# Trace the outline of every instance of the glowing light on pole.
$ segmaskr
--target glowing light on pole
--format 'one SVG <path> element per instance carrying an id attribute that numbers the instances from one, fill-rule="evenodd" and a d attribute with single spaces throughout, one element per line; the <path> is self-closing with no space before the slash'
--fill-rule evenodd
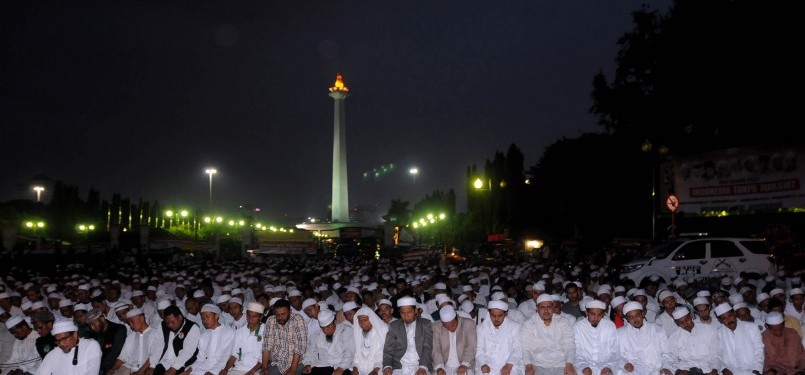
<path id="1" fill-rule="evenodd" d="M 417 173 L 418 175 L 419 171 L 417 167 L 413 167 L 409 169 L 409 173 L 412 177 L 413 179 L 413 183 L 415 184 Z"/>
<path id="2" fill-rule="evenodd" d="M 205 168 L 205 173 L 209 175 L 209 201 L 210 211 L 213 211 L 212 184 L 213 179 L 213 175 L 217 173 L 217 170 L 214 168 L 207 168 L 206 170 Z"/>
<path id="3" fill-rule="evenodd" d="M 33 189 L 36 193 L 36 201 L 39 202 L 40 202 L 41 198 L 41 191 L 42 193 L 45 189 L 44 187 L 40 186 L 34 186 Z"/>

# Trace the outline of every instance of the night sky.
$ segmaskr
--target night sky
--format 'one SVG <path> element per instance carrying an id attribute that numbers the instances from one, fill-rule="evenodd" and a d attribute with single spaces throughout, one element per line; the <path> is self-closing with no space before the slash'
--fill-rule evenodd
<path id="1" fill-rule="evenodd" d="M 457 190 L 459 211 L 465 208 L 464 176 L 468 165 L 483 166 L 484 161 L 514 142 L 525 155 L 526 168 L 538 161 L 545 147 L 564 137 L 603 131 L 589 111 L 593 76 L 599 71 L 613 77 L 618 37 L 632 29 L 631 12 L 640 8 L 641 0 L 527 1 L 236 1 L 18 1 L 7 4 L 0 19 L 0 127 L 0 201 L 35 197 L 28 181 L 41 174 L 79 187 L 83 197 L 92 186 L 107 200 L 116 191 L 127 197 L 202 209 L 208 206 L 209 180 L 203 169 L 212 165 L 220 171 L 213 179 L 213 198 L 216 209 L 231 209 L 241 204 L 260 207 L 266 219 L 326 216 L 331 186 L 333 100 L 326 95 L 340 70 L 351 93 L 346 105 L 350 205 L 377 205 L 381 215 L 395 198 L 416 202 L 436 190 Z M 362 173 L 392 162 L 396 168 L 380 178 L 363 179 Z M 671 2 L 667 0 L 649 4 L 665 13 Z M 415 181 L 407 171 L 415 164 L 420 172 Z"/>

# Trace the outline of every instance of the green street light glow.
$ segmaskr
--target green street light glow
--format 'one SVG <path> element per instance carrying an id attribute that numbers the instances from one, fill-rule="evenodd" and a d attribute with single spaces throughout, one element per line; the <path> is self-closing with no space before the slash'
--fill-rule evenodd
<path id="1" fill-rule="evenodd" d="M 174 213 L 173 212 L 172 210 L 168 210 L 164 212 L 167 217 L 172 217 Z"/>
<path id="2" fill-rule="evenodd" d="M 205 223 L 209 223 L 213 220 L 209 217 L 204 217 L 203 220 Z"/>
<path id="3" fill-rule="evenodd" d="M 223 218 L 219 216 L 220 217 L 216 217 L 215 220 L 217 223 L 221 223 L 223 222 Z"/>
<path id="4" fill-rule="evenodd" d="M 189 214 L 187 210 L 183 210 L 180 212 L 180 216 L 183 217 L 188 217 Z"/>
<path id="5" fill-rule="evenodd" d="M 439 215 L 439 219 L 442 220 L 443 220 L 447 217 L 446 216 L 444 213 L 440 213 Z"/>
<path id="6" fill-rule="evenodd" d="M 479 189 L 483 188 L 483 182 L 480 178 L 476 178 L 476 179 L 473 184 L 474 188 Z"/>

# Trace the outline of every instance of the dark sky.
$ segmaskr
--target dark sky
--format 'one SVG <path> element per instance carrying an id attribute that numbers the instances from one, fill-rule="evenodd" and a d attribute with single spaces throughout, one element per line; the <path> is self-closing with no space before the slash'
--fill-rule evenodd
<path id="1" fill-rule="evenodd" d="M 561 138 L 602 130 L 589 113 L 592 77 L 600 70 L 613 77 L 618 37 L 632 28 L 631 12 L 640 8 L 641 0 L 525 1 L 16 1 L 3 9 L 0 51 L 0 201 L 35 197 L 28 184 L 33 176 L 44 175 L 79 187 L 83 195 L 92 186 L 107 200 L 114 191 L 129 197 L 204 208 L 208 205 L 209 180 L 203 168 L 214 165 L 219 171 L 212 181 L 215 207 L 260 206 L 267 218 L 324 216 L 330 199 L 333 101 L 326 93 L 340 70 L 351 92 L 346 104 L 350 205 L 377 205 L 383 213 L 393 197 L 415 202 L 435 190 L 456 189 L 460 212 L 465 206 L 464 174 L 468 165 L 479 165 L 514 142 L 524 153 L 527 167 L 537 162 L 545 147 Z M 379 179 L 363 180 L 362 172 L 393 162 L 396 169 Z M 671 1 L 651 2 L 651 7 L 665 12 Z M 407 172 L 413 164 L 420 168 L 415 181 Z"/>

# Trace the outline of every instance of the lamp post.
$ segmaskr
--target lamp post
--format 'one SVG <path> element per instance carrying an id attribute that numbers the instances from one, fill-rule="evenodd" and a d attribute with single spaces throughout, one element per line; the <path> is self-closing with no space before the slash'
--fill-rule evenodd
<path id="1" fill-rule="evenodd" d="M 33 186 L 33 189 L 36 193 L 36 202 L 40 202 L 41 200 L 41 193 L 46 189 L 42 186 Z"/>
<path id="2" fill-rule="evenodd" d="M 409 169 L 409 173 L 412 177 L 414 185 L 416 181 L 416 177 L 419 172 L 418 168 L 414 166 Z"/>
<path id="3" fill-rule="evenodd" d="M 656 212 L 658 204 L 656 200 L 656 186 L 657 188 L 656 179 L 656 175 L 657 161 L 653 156 L 650 161 L 651 165 L 651 186 L 650 199 L 652 215 L 651 220 L 651 238 L 653 242 L 656 238 Z M 646 153 L 652 154 L 654 157 L 652 142 L 648 139 L 646 139 L 641 146 L 641 150 Z M 657 155 L 663 156 L 667 154 L 669 150 L 667 146 L 661 145 L 656 152 Z"/>
<path id="4" fill-rule="evenodd" d="M 85 238 L 87 245 L 87 252 L 89 253 L 91 252 L 91 248 L 89 238 L 90 232 L 94 231 L 96 227 L 92 224 L 79 224 L 77 228 L 80 233 L 84 233 L 85 234 Z"/>
<path id="5" fill-rule="evenodd" d="M 493 212 L 493 207 L 492 186 L 491 179 L 487 179 L 487 189 L 484 189 L 484 183 L 479 176 L 473 183 L 473 187 L 477 190 L 488 190 L 489 194 L 489 200 L 488 227 L 487 225 L 488 234 L 494 233 Z"/>
<path id="6" fill-rule="evenodd" d="M 212 213 L 213 209 L 212 186 L 213 176 L 218 171 L 214 168 L 207 168 L 206 170 L 205 168 L 205 173 L 209 175 L 209 200 L 210 210 Z"/>
<path id="7" fill-rule="evenodd" d="M 40 235 L 36 232 L 39 230 L 44 228 L 46 224 L 42 221 L 26 221 L 24 224 L 26 228 L 27 228 L 33 231 L 34 235 L 36 238 L 36 250 L 40 249 L 41 245 L 41 240 Z"/>

